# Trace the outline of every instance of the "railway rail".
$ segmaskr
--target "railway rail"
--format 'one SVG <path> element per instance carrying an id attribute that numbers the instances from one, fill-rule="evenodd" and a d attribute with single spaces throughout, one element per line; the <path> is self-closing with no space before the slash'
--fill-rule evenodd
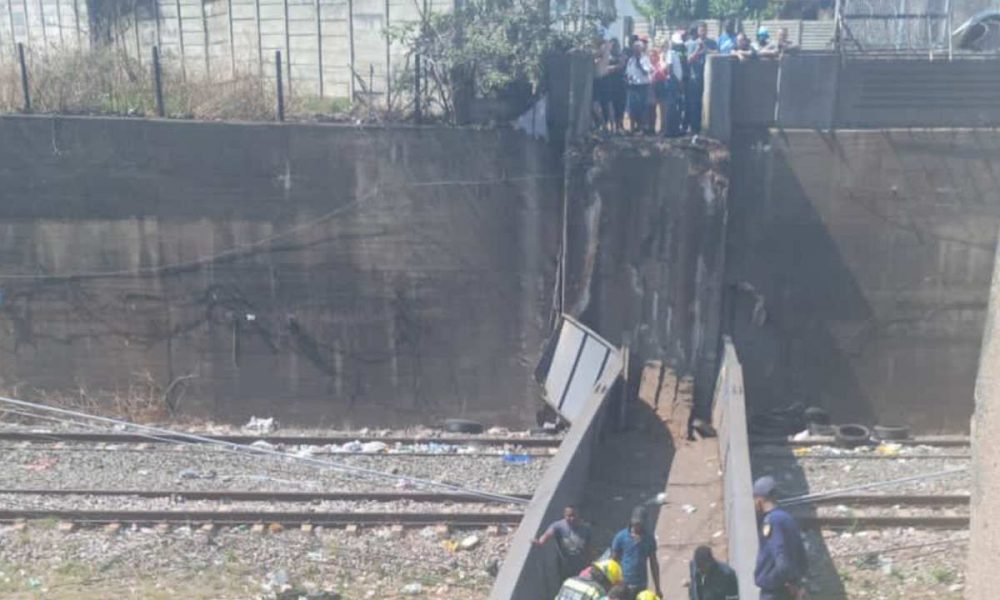
<path id="1" fill-rule="evenodd" d="M 30 509 L 0 509 L 0 522 L 15 522 L 33 520 L 54 520 L 82 525 L 124 524 L 151 525 L 165 524 L 230 526 L 264 524 L 277 524 L 287 527 L 307 525 L 330 527 L 353 525 L 362 526 L 385 525 L 397 525 L 414 527 L 444 525 L 454 528 L 480 528 L 502 525 L 517 525 L 524 514 L 519 512 L 448 513 L 420 512 L 326 512 L 291 511 L 287 512 L 269 511 L 145 511 Z"/>
<path id="2" fill-rule="evenodd" d="M 0 489 L 0 496 L 7 495 L 63 497 L 71 496 L 160 498 L 177 498 L 194 501 L 203 500 L 269 502 L 369 501 L 376 502 L 395 502 L 399 501 L 453 503 L 495 503 L 495 501 L 472 494 L 407 491 L 337 492 L 283 492 L 227 490 L 170 490 L 52 489 Z M 531 495 L 513 493 L 504 495 L 527 500 L 531 500 Z"/>
<path id="3" fill-rule="evenodd" d="M 839 442 L 833 437 L 828 436 L 818 437 L 812 437 L 802 440 L 796 440 L 791 438 L 779 437 L 751 436 L 749 440 L 750 447 L 775 446 L 800 447 L 825 446 L 837 446 Z M 886 443 L 899 444 L 905 446 L 956 447 L 969 447 L 971 443 L 969 436 L 919 436 L 902 440 L 887 440 Z"/>
<path id="4" fill-rule="evenodd" d="M 892 528 L 965 529 L 969 526 L 969 516 L 941 516 L 935 515 L 913 516 L 889 516 L 883 515 L 861 516 L 823 516 L 804 515 L 796 517 L 802 529 L 869 529 Z"/>
<path id="5" fill-rule="evenodd" d="M 435 444 L 497 446 L 514 445 L 529 448 L 557 448 L 562 440 L 557 438 L 480 436 L 431 437 L 411 436 L 362 436 L 347 434 L 321 435 L 262 435 L 242 434 L 206 435 L 201 437 L 220 442 L 246 445 L 261 441 L 276 445 L 282 444 L 287 445 L 320 446 L 353 442 L 381 442 L 387 444 Z M 154 438 L 147 434 L 120 432 L 68 432 L 0 431 L 0 441 L 61 442 L 146 443 L 190 443 L 190 439 L 182 435 L 156 434 Z"/>

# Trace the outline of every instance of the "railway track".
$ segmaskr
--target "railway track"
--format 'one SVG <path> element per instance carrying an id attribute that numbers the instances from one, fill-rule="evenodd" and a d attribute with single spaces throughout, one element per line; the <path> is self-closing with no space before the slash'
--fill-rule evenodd
<path id="1" fill-rule="evenodd" d="M 814 506 L 832 505 L 861 506 L 909 506 L 932 507 L 945 507 L 959 505 L 967 505 L 970 501 L 970 496 L 966 494 L 932 495 L 891 495 L 867 494 L 859 495 L 845 495 L 820 498 L 809 503 Z"/>
<path id="2" fill-rule="evenodd" d="M 349 526 L 397 525 L 415 527 L 446 525 L 453 528 L 481 528 L 499 525 L 517 525 L 524 514 L 517 512 L 449 513 L 419 512 L 375 512 L 241 511 L 173 511 L 153 510 L 145 511 L 30 509 L 0 509 L 0 522 L 14 522 L 34 520 L 54 520 L 82 525 L 124 524 L 151 525 L 165 524 L 230 526 L 264 524 L 278 524 L 285 527 L 308 525 L 330 527 Z"/>
<path id="3" fill-rule="evenodd" d="M 803 529 L 866 529 L 899 528 L 956 529 L 967 529 L 969 525 L 969 516 L 939 516 L 935 515 L 913 516 L 888 516 L 884 515 L 862 516 L 824 516 L 802 515 L 795 518 Z"/>
<path id="4" fill-rule="evenodd" d="M 346 434 L 326 435 L 262 435 L 228 434 L 224 435 L 203 435 L 202 437 L 220 442 L 246 445 L 261 441 L 276 445 L 323 446 L 333 444 L 344 444 L 355 441 L 363 443 L 380 442 L 387 444 L 432 444 L 498 446 L 514 445 L 527 448 L 556 448 L 562 443 L 560 438 L 476 436 L 463 436 L 434 438 L 414 436 L 362 436 Z M 65 442 L 142 443 L 165 443 L 190 442 L 184 435 L 157 435 L 153 438 L 147 434 L 119 432 L 45 432 L 23 431 L 0 431 L 0 441 Z"/>
<path id="5" fill-rule="evenodd" d="M 748 441 L 751 447 L 773 446 L 790 447 L 837 446 L 837 440 L 833 437 L 828 436 L 820 437 L 813 437 L 803 440 L 795 440 L 791 438 L 781 437 L 751 436 Z M 969 447 L 971 443 L 969 436 L 919 436 L 903 440 L 887 440 L 886 443 L 899 444 L 905 446 L 956 447 Z"/>
<path id="6" fill-rule="evenodd" d="M 0 495 L 63 497 L 72 496 L 162 498 L 176 498 L 195 501 L 204 500 L 270 502 L 368 501 L 373 502 L 393 502 L 402 501 L 448 503 L 495 503 L 496 501 L 472 494 L 405 491 L 341 492 L 287 492 L 220 490 L 173 490 L 45 489 L 18 489 L 0 489 Z M 530 500 L 531 494 L 503 494 L 503 495 Z"/>

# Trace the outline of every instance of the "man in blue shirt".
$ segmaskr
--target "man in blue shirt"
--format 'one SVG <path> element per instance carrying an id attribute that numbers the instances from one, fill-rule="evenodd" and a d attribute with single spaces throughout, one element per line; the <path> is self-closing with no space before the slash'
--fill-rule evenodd
<path id="1" fill-rule="evenodd" d="M 759 530 L 759 548 L 754 575 L 756 585 L 761 589 L 760 600 L 796 600 L 803 597 L 804 591 L 803 580 L 808 570 L 807 558 L 799 527 L 791 515 L 776 506 L 776 483 L 772 477 L 766 476 L 755 481 L 753 488 L 754 500 L 758 518 Z"/>
<path id="2" fill-rule="evenodd" d="M 737 35 L 735 22 L 733 20 L 729 20 L 725 23 L 724 32 L 718 39 L 718 50 L 720 54 L 725 55 L 731 54 L 735 48 Z"/>
<path id="3" fill-rule="evenodd" d="M 614 537 L 611 547 L 611 554 L 613 559 L 619 562 L 622 568 L 623 582 L 629 589 L 628 597 L 633 598 L 640 592 L 646 589 L 648 580 L 647 563 L 652 575 L 656 595 L 662 597 L 660 582 L 659 566 L 656 555 L 656 542 L 653 534 L 646 531 L 645 522 L 645 511 L 638 507 L 632 514 L 629 527 L 622 530 Z"/>

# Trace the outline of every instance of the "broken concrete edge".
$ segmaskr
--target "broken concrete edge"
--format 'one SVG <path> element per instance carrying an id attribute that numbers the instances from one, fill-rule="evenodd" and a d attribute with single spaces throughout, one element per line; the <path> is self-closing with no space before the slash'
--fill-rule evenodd
<path id="1" fill-rule="evenodd" d="M 758 600 L 759 591 L 754 582 L 754 570 L 758 545 L 758 539 L 752 493 L 752 480 L 744 387 L 742 367 L 731 339 L 724 335 L 723 352 L 715 388 L 713 421 L 718 431 L 719 452 L 723 477 L 723 489 L 726 530 L 729 551 L 728 562 L 738 575 L 740 598 L 744 600 Z"/>
<path id="2" fill-rule="evenodd" d="M 599 441 L 609 398 L 617 389 L 617 376 L 606 385 L 597 387 L 605 389 L 605 393 L 594 393 L 570 429 L 536 489 L 534 496 L 512 538 L 509 551 L 502 565 L 490 594 L 490 600 L 517 600 L 554 597 L 560 585 L 558 561 L 554 543 L 538 548 L 532 542 L 550 523 L 560 518 L 565 505 L 578 503 L 589 476 L 592 453 Z"/>

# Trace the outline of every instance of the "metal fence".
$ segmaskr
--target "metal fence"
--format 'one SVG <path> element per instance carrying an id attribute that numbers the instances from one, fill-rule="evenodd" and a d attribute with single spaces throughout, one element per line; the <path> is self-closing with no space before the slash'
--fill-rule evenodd
<path id="1" fill-rule="evenodd" d="M 951 52 L 952 22 L 950 0 L 838 0 L 836 7 L 837 37 L 841 51 L 847 53 L 868 53 Z"/>
<path id="2" fill-rule="evenodd" d="M 353 98 L 359 95 L 384 97 L 391 92 L 393 76 L 404 64 L 405 49 L 391 43 L 385 34 L 392 27 L 420 21 L 422 11 L 451 11 L 453 0 L 351 0 L 151 0 L 148 6 L 135 3 L 127 14 L 118 15 L 109 41 L 116 49 L 142 64 L 149 64 L 152 47 L 159 47 L 164 63 L 177 66 L 184 77 L 197 76 L 223 80 L 239 73 L 275 77 L 275 51 L 281 51 L 287 91 L 326 98 Z M 14 61 L 18 42 L 24 45 L 31 55 L 88 48 L 96 29 L 85 0 L 0 0 L 0 60 Z"/>

